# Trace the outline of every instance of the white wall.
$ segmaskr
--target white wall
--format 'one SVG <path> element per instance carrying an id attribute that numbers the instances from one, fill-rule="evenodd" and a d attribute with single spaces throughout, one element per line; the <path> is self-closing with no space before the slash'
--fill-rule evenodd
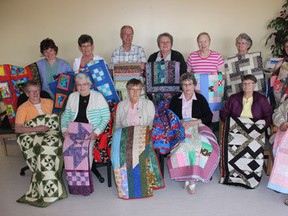
<path id="1" fill-rule="evenodd" d="M 278 15 L 284 0 L 200 0 L 109 0 L 103 1 L 97 0 L 0 0 L 0 64 L 11 64 L 24 67 L 40 58 L 39 44 L 42 39 L 49 37 L 55 41 L 59 48 L 58 56 L 72 64 L 74 58 L 80 55 L 77 45 L 77 38 L 84 33 L 90 34 L 94 39 L 96 53 L 105 58 L 109 64 L 111 54 L 121 43 L 119 32 L 122 25 L 128 24 L 134 27 L 134 43 L 143 46 L 146 52 L 147 59 L 151 53 L 158 50 L 156 40 L 158 34 L 166 31 L 174 35 L 174 49 L 180 51 L 186 59 L 190 52 L 197 49 L 196 38 L 200 32 L 206 31 L 211 35 L 212 41 L 211 48 L 221 53 L 224 58 L 231 56 L 236 53 L 235 38 L 239 33 L 245 32 L 249 34 L 253 40 L 251 51 L 261 51 L 265 60 L 270 56 L 269 46 L 265 47 L 265 41 L 270 32 L 266 28 L 269 21 Z"/>

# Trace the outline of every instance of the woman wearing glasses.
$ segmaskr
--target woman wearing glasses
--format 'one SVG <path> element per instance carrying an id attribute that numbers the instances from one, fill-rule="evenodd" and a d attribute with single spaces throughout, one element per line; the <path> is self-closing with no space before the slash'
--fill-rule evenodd
<path id="1" fill-rule="evenodd" d="M 111 159 L 119 198 L 126 199 L 131 199 L 149 197 L 153 195 L 153 190 L 164 187 L 163 179 L 161 174 L 156 155 L 152 147 L 152 141 L 150 137 L 151 132 L 150 131 L 154 120 L 155 110 L 153 103 L 149 100 L 141 98 L 141 94 L 143 83 L 139 80 L 133 78 L 127 82 L 126 86 L 128 93 L 128 98 L 118 104 L 116 113 L 115 132 L 113 133 L 113 137 L 111 153 Z"/>
<path id="2" fill-rule="evenodd" d="M 228 117 L 241 117 L 252 118 L 255 120 L 264 119 L 267 127 L 271 124 L 272 109 L 266 97 L 258 92 L 254 91 L 257 80 L 254 75 L 249 74 L 242 77 L 242 87 L 243 91 L 232 95 L 229 97 L 223 108 L 220 112 L 220 117 L 223 122 Z"/>
<path id="3" fill-rule="evenodd" d="M 116 129 L 130 126 L 139 125 L 146 125 L 152 127 L 154 117 L 155 113 L 155 108 L 152 102 L 152 101 L 142 98 L 141 97 L 141 93 L 143 85 L 141 81 L 133 78 L 127 82 L 126 86 L 128 94 L 128 98 L 122 101 L 118 104 L 116 115 L 116 121 L 115 125 Z"/>
<path id="4" fill-rule="evenodd" d="M 172 149 L 167 162 L 170 178 L 177 181 L 184 181 L 184 185 L 183 188 L 187 190 L 189 194 L 194 194 L 196 190 L 196 182 L 200 181 L 204 183 L 208 183 L 218 165 L 219 159 L 219 149 L 216 138 L 209 126 L 212 120 L 212 113 L 204 96 L 196 92 L 195 89 L 197 82 L 193 74 L 189 72 L 181 75 L 180 82 L 183 92 L 174 96 L 171 101 L 169 108 L 178 116 L 185 130 L 185 139 L 182 141 Z"/>

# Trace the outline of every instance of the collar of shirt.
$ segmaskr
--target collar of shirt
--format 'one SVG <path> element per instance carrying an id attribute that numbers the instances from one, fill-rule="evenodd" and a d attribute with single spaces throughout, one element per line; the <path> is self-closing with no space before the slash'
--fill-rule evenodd
<path id="1" fill-rule="evenodd" d="M 160 50 L 157 55 L 156 61 L 161 61 L 163 59 L 161 55 L 161 54 Z M 164 60 L 165 61 L 171 61 L 171 51 L 166 57 Z"/>
<path id="2" fill-rule="evenodd" d="M 194 93 L 191 99 L 190 100 L 186 100 L 185 96 L 184 98 L 184 94 L 182 91 L 182 93 L 179 97 L 179 99 L 185 100 L 186 102 L 194 100 L 198 100 L 197 99 L 195 92 Z"/>

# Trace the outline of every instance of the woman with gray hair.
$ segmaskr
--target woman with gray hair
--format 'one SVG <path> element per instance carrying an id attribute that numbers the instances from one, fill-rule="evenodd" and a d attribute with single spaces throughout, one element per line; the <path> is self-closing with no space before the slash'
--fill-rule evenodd
<path id="1" fill-rule="evenodd" d="M 62 132 L 65 138 L 67 136 L 68 122 L 73 122 L 90 123 L 93 127 L 93 131 L 91 136 L 91 140 L 95 140 L 97 136 L 103 132 L 106 126 L 110 119 L 110 113 L 108 105 L 104 97 L 101 93 L 91 90 L 90 89 L 91 85 L 91 81 L 87 75 L 82 73 L 78 73 L 75 77 L 75 84 L 77 91 L 69 95 L 69 96 L 65 110 L 61 118 L 61 122 Z M 92 153 L 93 145 L 90 145 L 90 163 L 92 163 L 93 157 Z"/>
<path id="2" fill-rule="evenodd" d="M 180 144 L 173 148 L 167 162 L 171 179 L 185 182 L 184 187 L 190 194 L 194 194 L 196 189 L 196 181 L 201 181 L 205 183 L 208 183 L 218 165 L 220 152 L 216 137 L 208 126 L 209 126 L 212 120 L 212 113 L 206 100 L 205 97 L 195 91 L 195 87 L 197 82 L 193 74 L 188 72 L 181 75 L 180 82 L 183 92 L 173 97 L 170 103 L 169 109 L 171 109 L 179 118 L 185 130 L 185 138 Z"/>
<path id="3" fill-rule="evenodd" d="M 237 48 L 238 53 L 236 54 L 239 56 L 241 56 L 247 54 L 249 50 L 252 46 L 253 42 L 251 38 L 250 38 L 248 34 L 244 33 L 242 33 L 237 36 L 235 44 Z"/>

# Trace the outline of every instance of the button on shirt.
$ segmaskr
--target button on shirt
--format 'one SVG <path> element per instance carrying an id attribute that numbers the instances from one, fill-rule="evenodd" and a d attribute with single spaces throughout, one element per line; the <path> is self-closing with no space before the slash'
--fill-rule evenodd
<path id="1" fill-rule="evenodd" d="M 197 100 L 195 93 L 193 95 L 191 99 L 190 100 L 186 100 L 185 96 L 184 98 L 184 93 L 182 93 L 179 98 L 180 99 L 182 99 L 182 115 L 183 119 L 188 118 L 192 118 L 192 110 L 193 100 Z"/>

